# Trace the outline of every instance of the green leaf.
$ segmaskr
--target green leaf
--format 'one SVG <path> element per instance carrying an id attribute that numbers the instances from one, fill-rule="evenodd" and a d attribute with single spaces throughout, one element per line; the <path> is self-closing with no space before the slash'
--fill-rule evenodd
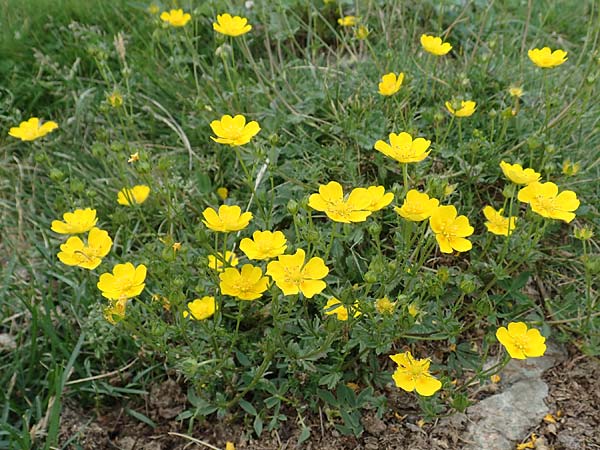
<path id="1" fill-rule="evenodd" d="M 153 428 L 157 428 L 157 424 L 145 415 L 132 409 L 126 408 L 126 412 L 131 416 L 140 421 L 148 425 Z"/>
<path id="2" fill-rule="evenodd" d="M 245 400 L 240 400 L 239 405 L 249 414 L 253 416 L 257 416 L 257 412 L 253 405 L 252 404 Z"/>

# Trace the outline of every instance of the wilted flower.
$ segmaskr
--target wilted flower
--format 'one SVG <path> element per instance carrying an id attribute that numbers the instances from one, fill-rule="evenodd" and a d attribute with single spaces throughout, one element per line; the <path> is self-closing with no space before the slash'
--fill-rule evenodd
<path id="1" fill-rule="evenodd" d="M 186 25 L 191 18 L 191 15 L 188 13 L 184 13 L 182 9 L 172 9 L 168 12 L 166 11 L 161 13 L 160 18 L 165 22 L 175 27 L 182 27 Z"/>
<path id="2" fill-rule="evenodd" d="M 568 159 L 563 162 L 562 169 L 562 173 L 565 175 L 569 176 L 573 176 L 577 174 L 580 170 L 581 166 L 579 162 L 573 162 Z"/>
<path id="3" fill-rule="evenodd" d="M 129 160 L 128 158 L 128 163 L 133 163 L 139 161 L 139 152 L 134 152 L 136 153 L 131 154 Z"/>
<path id="4" fill-rule="evenodd" d="M 300 292 L 307 298 L 311 298 L 325 289 L 326 284 L 322 279 L 326 277 L 329 271 L 322 258 L 317 257 L 313 257 L 305 265 L 305 251 L 299 248 L 294 255 L 280 255 L 277 261 L 273 261 L 268 264 L 266 273 L 272 277 L 276 284 L 282 291 L 284 295 L 294 295 Z"/>
<path id="5" fill-rule="evenodd" d="M 182 313 L 184 318 L 191 316 L 192 319 L 199 320 L 203 320 L 208 318 L 212 316 L 215 312 L 217 308 L 217 305 L 214 297 L 210 296 L 205 296 L 200 299 L 199 298 L 187 303 L 187 310 Z"/>
<path id="6" fill-rule="evenodd" d="M 446 101 L 445 105 L 448 111 L 453 115 L 457 117 L 467 117 L 471 116 L 474 112 L 476 108 L 476 102 L 472 101 L 460 101 L 460 108 L 455 109 L 453 106 L 453 103 Z"/>
<path id="7" fill-rule="evenodd" d="M 248 24 L 248 19 L 238 16 L 232 16 L 227 13 L 223 14 L 217 15 L 217 22 L 213 23 L 213 29 L 219 33 L 230 36 L 235 37 L 245 34 L 251 30 L 252 26 Z"/>
<path id="8" fill-rule="evenodd" d="M 525 169 L 519 164 L 511 164 L 501 161 L 500 166 L 505 176 L 511 181 L 516 184 L 522 185 L 526 185 L 531 183 L 536 182 L 541 178 L 541 174 L 536 172 L 530 168 Z"/>
<path id="9" fill-rule="evenodd" d="M 208 228 L 214 231 L 223 232 L 239 231 L 245 228 L 253 217 L 252 212 L 242 212 L 240 207 L 236 205 L 231 206 L 225 205 L 221 205 L 218 210 L 218 212 L 212 208 L 206 208 L 203 212 L 204 221 L 203 222 Z"/>
<path id="10" fill-rule="evenodd" d="M 225 187 L 219 187 L 218 189 L 217 187 L 216 193 L 219 198 L 224 201 L 225 200 L 228 198 L 228 194 L 229 192 L 227 188 Z"/>
<path id="11" fill-rule="evenodd" d="M 108 96 L 107 99 L 109 103 L 113 108 L 117 108 L 123 105 L 123 98 L 118 92 L 114 92 Z"/>
<path id="12" fill-rule="evenodd" d="M 181 249 L 182 245 L 180 242 L 175 242 L 172 244 L 172 248 L 174 252 L 178 252 Z"/>
<path id="13" fill-rule="evenodd" d="M 96 209 L 87 208 L 85 209 L 77 209 L 74 211 L 63 214 L 64 221 L 54 220 L 51 225 L 51 230 L 57 233 L 64 234 L 78 234 L 86 232 L 92 229 L 97 224 Z"/>
<path id="14" fill-rule="evenodd" d="M 216 138 L 211 136 L 212 140 L 218 143 L 234 146 L 239 146 L 247 144 L 260 130 L 259 122 L 253 121 L 246 124 L 246 118 L 242 115 L 237 115 L 233 117 L 229 115 L 223 115 L 220 121 L 216 120 L 211 122 L 210 126 L 212 130 L 217 136 Z"/>
<path id="15" fill-rule="evenodd" d="M 309 198 L 309 206 L 314 209 L 325 213 L 333 221 L 345 223 L 360 222 L 365 221 L 371 212 L 368 208 L 371 203 L 371 198 L 366 188 L 357 188 L 352 191 L 346 200 L 345 200 L 342 186 L 338 182 L 332 181 L 325 185 L 319 185 L 319 193 L 312 194 Z"/>
<path id="16" fill-rule="evenodd" d="M 515 359 L 525 359 L 529 357 L 538 357 L 544 355 L 546 348 L 545 339 L 537 329 L 529 329 L 525 323 L 521 322 L 512 322 L 508 324 L 508 329 L 504 327 L 500 327 L 496 332 L 496 336 L 499 342 L 504 346 L 511 357 Z"/>
<path id="17" fill-rule="evenodd" d="M 378 86 L 380 94 L 384 96 L 391 96 L 399 91 L 403 81 L 404 77 L 404 73 L 399 73 L 397 77 L 396 74 L 392 72 L 387 74 L 382 77 L 381 81 Z"/>
<path id="18" fill-rule="evenodd" d="M 281 231 L 277 231 L 273 232 L 269 231 L 254 231 L 252 239 L 244 238 L 240 243 L 239 247 L 250 260 L 261 260 L 273 258 L 283 254 L 287 248 L 287 244 L 285 236 Z"/>
<path id="19" fill-rule="evenodd" d="M 238 265 L 239 261 L 237 257 L 234 253 L 230 251 L 225 251 L 225 257 L 223 257 L 223 254 L 219 252 L 215 255 L 208 255 L 208 267 L 218 272 L 222 272 L 225 264 L 228 267 L 234 267 Z"/>
<path id="20" fill-rule="evenodd" d="M 509 87 L 508 91 L 509 93 L 512 97 L 521 98 L 523 94 L 523 90 L 522 87 L 513 85 Z"/>
<path id="21" fill-rule="evenodd" d="M 451 44 L 447 42 L 442 42 L 442 38 L 424 34 L 420 38 L 421 45 L 426 51 L 434 55 L 438 56 L 442 56 L 448 53 L 452 48 Z"/>
<path id="22" fill-rule="evenodd" d="M 513 216 L 509 218 L 502 216 L 503 208 L 497 211 L 492 207 L 488 205 L 483 208 L 483 213 L 487 220 L 484 224 L 490 232 L 496 235 L 509 236 L 514 230 L 516 226 L 517 217 Z"/>
<path id="23" fill-rule="evenodd" d="M 407 192 L 406 198 L 403 203 L 402 207 L 394 207 L 394 211 L 407 220 L 417 222 L 422 221 L 430 217 L 432 213 L 436 210 L 439 204 L 439 199 L 431 198 L 425 193 L 421 193 L 416 190 L 412 189 Z"/>
<path id="24" fill-rule="evenodd" d="M 552 68 L 560 65 L 567 61 L 567 52 L 559 49 L 559 50 L 552 51 L 549 47 L 545 47 L 541 49 L 535 48 L 528 51 L 528 55 L 531 61 L 537 66 L 543 68 Z"/>
<path id="25" fill-rule="evenodd" d="M 429 155 L 430 151 L 427 151 L 432 141 L 421 138 L 413 139 L 410 133 L 402 132 L 399 134 L 391 133 L 389 136 L 390 144 L 380 139 L 375 143 L 374 148 L 389 157 L 401 163 L 408 163 L 419 162 L 423 160 Z"/>
<path id="26" fill-rule="evenodd" d="M 147 270 L 146 266 L 142 264 L 136 267 L 131 263 L 115 265 L 112 273 L 105 273 L 101 275 L 97 284 L 98 289 L 101 291 L 103 296 L 111 300 L 118 300 L 130 298 L 137 296 L 142 292 L 145 286 L 145 281 Z"/>
<path id="27" fill-rule="evenodd" d="M 104 309 L 103 314 L 105 319 L 110 323 L 114 325 L 117 322 L 123 319 L 125 316 L 127 302 L 127 298 L 121 298 L 123 299 L 113 300 L 109 301 L 109 306 Z"/>
<path id="28" fill-rule="evenodd" d="M 61 251 L 56 255 L 61 262 L 69 266 L 76 266 L 91 270 L 96 268 L 101 263 L 102 259 L 109 253 L 113 243 L 107 232 L 98 228 L 94 227 L 89 232 L 86 246 L 79 237 L 70 237 L 65 243 L 60 246 Z"/>
<path id="29" fill-rule="evenodd" d="M 130 206 L 134 204 L 141 204 L 146 201 L 149 195 L 150 191 L 150 187 L 146 185 L 136 185 L 130 189 L 124 188 L 119 192 L 117 198 L 118 204 L 126 206 Z"/>
<path id="30" fill-rule="evenodd" d="M 575 192 L 567 190 L 559 193 L 557 185 L 551 182 L 542 183 L 538 182 L 534 182 L 521 189 L 518 194 L 519 201 L 530 204 L 532 210 L 543 217 L 560 220 L 562 220 L 567 223 L 571 222 L 577 215 L 573 212 L 580 206 L 580 201 L 578 200 Z"/>
<path id="31" fill-rule="evenodd" d="M 465 238 L 473 234 L 474 228 L 470 225 L 467 217 L 463 215 L 457 217 L 457 212 L 455 206 L 450 205 L 446 206 L 439 206 L 432 214 L 430 218 L 430 225 L 433 232 L 434 232 L 442 253 L 452 253 L 454 249 L 459 252 L 464 252 L 470 250 L 472 246 L 471 242 Z"/>
<path id="32" fill-rule="evenodd" d="M 269 278 L 263 276 L 262 269 L 249 264 L 245 264 L 240 271 L 234 268 L 227 268 L 219 275 L 220 281 L 220 287 L 222 295 L 229 295 L 237 298 L 241 300 L 254 300 L 260 298 L 267 289 L 269 284 Z"/>
<path id="33" fill-rule="evenodd" d="M 360 25 L 356 31 L 355 33 L 357 38 L 360 40 L 366 40 L 370 33 L 369 29 L 365 26 L 364 25 Z"/>
<path id="34" fill-rule="evenodd" d="M 355 16 L 349 15 L 350 16 L 345 16 L 337 19 L 337 21 L 340 26 L 347 27 L 353 26 L 357 24 L 359 19 Z"/>
<path id="35" fill-rule="evenodd" d="M 592 238 L 594 235 L 592 228 L 588 227 L 580 227 L 582 228 L 577 227 L 574 231 L 574 237 L 579 240 L 586 241 Z"/>
<path id="36" fill-rule="evenodd" d="M 430 360 L 428 358 L 419 360 L 413 358 L 412 353 L 408 351 L 403 353 L 392 355 L 390 357 L 398 366 L 392 377 L 397 387 L 409 392 L 416 391 L 419 395 L 426 396 L 431 396 L 442 387 L 442 383 L 429 373 Z"/>
<path id="37" fill-rule="evenodd" d="M 336 315 L 337 319 L 341 321 L 347 321 L 349 317 L 349 313 L 348 308 L 341 303 L 341 301 L 336 298 L 332 297 L 328 301 L 324 308 L 325 314 L 328 315 Z M 362 314 L 358 308 L 358 302 L 355 302 L 352 308 L 354 312 L 353 317 L 356 318 Z"/>
<path id="38" fill-rule="evenodd" d="M 394 312 L 396 305 L 395 303 L 390 301 L 388 297 L 385 297 L 378 299 L 375 304 L 375 307 L 377 311 L 381 314 L 391 314 Z"/>
<path id="39" fill-rule="evenodd" d="M 49 133 L 58 128 L 58 124 L 53 121 L 48 121 L 40 125 L 40 121 L 38 117 L 33 117 L 28 120 L 21 122 L 18 127 L 11 127 L 8 134 L 13 137 L 20 139 L 23 141 L 32 141 L 44 136 Z"/>

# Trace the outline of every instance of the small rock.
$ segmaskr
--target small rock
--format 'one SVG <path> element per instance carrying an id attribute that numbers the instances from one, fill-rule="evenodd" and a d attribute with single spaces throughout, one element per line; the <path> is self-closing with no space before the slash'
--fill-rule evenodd
<path id="1" fill-rule="evenodd" d="M 368 415 L 362 418 L 362 423 L 366 431 L 371 434 L 376 436 L 386 431 L 386 425 L 382 420 L 378 418 L 374 415 Z"/>

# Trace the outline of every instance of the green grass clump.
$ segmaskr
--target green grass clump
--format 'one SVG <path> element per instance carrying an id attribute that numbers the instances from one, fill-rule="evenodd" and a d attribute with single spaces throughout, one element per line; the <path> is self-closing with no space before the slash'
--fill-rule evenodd
<path id="1" fill-rule="evenodd" d="M 255 1 L 251 8 L 215 1 L 177 3 L 193 17 L 184 27 L 171 27 L 140 2 L 4 1 L 0 27 L 0 115 L 4 129 L 0 137 L 0 262 L 0 332 L 10 335 L 16 348 L 0 353 L 1 410 L 0 449 L 57 446 L 62 404 L 69 397 L 99 410 L 113 398 L 132 403 L 169 372 L 186 380 L 189 406 L 179 417 L 192 430 L 197 420 L 235 415 L 258 435 L 291 420 L 302 428 L 301 441 L 310 437 L 307 416 L 325 405 L 326 420 L 346 434 L 361 434 L 361 411 L 372 408 L 381 417 L 388 407 L 384 392 L 395 369 L 388 356 L 409 351 L 418 359 L 431 358 L 430 372 L 443 386 L 434 396 L 413 395 L 427 419 L 468 407 L 472 383 L 483 383 L 509 360 L 500 355 L 495 330 L 512 322 L 525 322 L 548 338 L 572 343 L 588 354 L 599 354 L 598 276 L 600 265 L 597 240 L 600 157 L 598 89 L 600 21 L 595 1 L 483 2 L 434 1 L 400 2 Z M 275 274 L 271 261 L 249 261 L 239 244 L 256 230 L 282 231 L 289 256 L 301 249 L 327 266 L 326 287 L 314 295 L 288 295 L 277 278 L 252 301 L 222 294 L 220 274 L 208 266 L 208 256 L 234 251 L 241 267 L 248 263 Z M 56 256 L 67 237 L 50 231 L 52 221 L 77 208 L 92 208 L 113 242 L 111 251 L 93 271 L 62 264 Z M 410 222 L 396 214 L 410 188 L 457 208 L 474 228 L 469 251 L 442 253 L 429 222 Z M 542 216 L 517 199 L 520 188 L 505 179 L 499 166 L 502 160 L 533 168 L 562 191 L 574 191 L 581 203 L 571 223 Z M 359 187 L 382 186 L 395 200 L 357 223 L 337 223 L 312 207 L 311 195 L 331 181 L 339 182 L 347 193 Z M 97 287 L 99 276 L 128 261 L 148 268 L 143 291 L 132 300 L 105 299 Z M 401 131 L 431 140 L 430 154 L 419 163 L 401 164 L 373 149 L 375 143 Z M 261 131 L 241 147 L 213 142 L 211 122 L 239 114 L 259 123 Z M 254 214 L 249 226 L 227 233 L 214 232 L 203 224 L 205 209 L 234 204 Z M 7 132 L 32 116 L 57 122 L 59 129 L 31 142 L 21 142 Z M 487 204 L 518 217 L 516 229 L 509 237 L 488 233 L 482 211 Z M 246 17 L 253 29 L 240 37 L 227 37 L 214 32 L 212 24 L 225 11 Z M 537 67 L 527 58 L 528 49 L 547 46 L 569 52 L 567 62 L 550 70 Z M 213 296 L 218 309 L 202 321 L 183 316 L 193 299 Z M 424 51 L 418 40 L 423 33 L 442 36 L 454 49 L 438 58 Z M 118 191 L 137 185 L 150 186 L 148 200 L 130 207 L 116 203 Z M 377 93 L 381 76 L 390 72 L 406 74 L 398 92 L 388 98 Z M 475 114 L 462 118 L 452 117 L 443 104 L 476 101 Z M 114 384 L 102 375 L 126 366 L 133 376 Z M 326 305 L 335 297 L 347 308 L 347 321 Z M 360 18 L 356 26 L 340 27 L 336 19 L 351 15 Z M 522 97 L 511 95 L 509 87 L 522 87 Z M 134 418 L 153 423 L 138 411 Z"/>

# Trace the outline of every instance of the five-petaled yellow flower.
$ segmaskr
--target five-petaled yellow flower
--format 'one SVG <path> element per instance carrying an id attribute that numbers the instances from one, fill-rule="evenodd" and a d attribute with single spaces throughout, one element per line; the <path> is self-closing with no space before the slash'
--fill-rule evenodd
<path id="1" fill-rule="evenodd" d="M 182 313 L 183 317 L 186 318 L 190 315 L 193 320 L 203 320 L 208 318 L 212 316 L 215 312 L 217 308 L 217 305 L 214 297 L 210 296 L 205 296 L 187 303 L 187 310 Z"/>
<path id="2" fill-rule="evenodd" d="M 355 188 L 345 200 L 342 186 L 338 182 L 332 181 L 325 185 L 320 185 L 319 192 L 310 196 L 308 205 L 315 210 L 323 212 L 333 221 L 344 223 L 360 222 L 364 221 L 373 212 L 368 209 L 372 202 L 368 190 L 364 188 Z"/>
<path id="3" fill-rule="evenodd" d="M 375 306 L 376 309 L 378 313 L 383 314 L 393 314 L 394 311 L 396 307 L 396 303 L 395 302 L 391 302 L 387 296 L 381 298 L 376 301 Z"/>
<path id="4" fill-rule="evenodd" d="M 442 42 L 442 38 L 424 34 L 420 38 L 421 45 L 426 51 L 434 55 L 438 56 L 442 56 L 448 53 L 452 49 L 452 45 L 447 42 Z"/>
<path id="5" fill-rule="evenodd" d="M 128 188 L 124 188 L 118 193 L 117 198 L 118 204 L 126 206 L 130 206 L 134 204 L 141 204 L 146 201 L 149 195 L 150 191 L 150 187 L 146 185 L 136 185 L 130 189 Z"/>
<path id="6" fill-rule="evenodd" d="M 287 248 L 287 242 L 284 234 L 280 231 L 270 232 L 272 231 L 255 231 L 252 236 L 252 239 L 244 238 L 240 243 L 239 247 L 250 260 L 262 260 L 274 258 L 283 254 Z"/>
<path id="7" fill-rule="evenodd" d="M 431 396 L 441 389 L 442 383 L 429 373 L 430 359 L 417 360 L 412 355 L 410 351 L 389 356 L 398 366 L 392 377 L 397 387 L 409 392 L 416 391 L 419 395 L 426 396 Z"/>
<path id="8" fill-rule="evenodd" d="M 205 209 L 202 214 L 204 218 L 203 223 L 210 229 L 214 231 L 223 232 L 239 231 L 245 228 L 253 217 L 252 212 L 242 212 L 240 207 L 236 205 L 221 205 L 217 211 L 210 207 Z"/>
<path id="9" fill-rule="evenodd" d="M 402 217 L 410 221 L 417 222 L 425 220 L 430 217 L 432 213 L 436 210 L 439 204 L 439 200 L 435 198 L 431 198 L 425 193 L 421 193 L 415 189 L 411 189 L 407 193 L 406 197 L 403 203 L 402 207 L 394 207 L 394 211 Z"/>
<path id="10" fill-rule="evenodd" d="M 242 267 L 241 272 L 234 268 L 227 268 L 219 275 L 220 281 L 220 287 L 222 295 L 227 295 L 235 297 L 241 300 L 254 300 L 260 298 L 264 291 L 268 290 L 269 282 L 269 278 L 262 275 L 262 268 L 247 264 Z"/>
<path id="11" fill-rule="evenodd" d="M 472 101 L 460 101 L 460 108 L 454 108 L 452 103 L 447 101 L 445 104 L 446 107 L 449 112 L 456 117 L 467 117 L 471 116 L 474 112 L 476 108 L 476 102 Z"/>
<path id="12" fill-rule="evenodd" d="M 49 133 L 58 128 L 58 124 L 53 121 L 47 121 L 40 125 L 39 118 L 33 117 L 28 120 L 21 122 L 18 127 L 11 127 L 8 134 L 13 137 L 20 139 L 23 141 L 32 141 L 44 136 Z"/>
<path id="13" fill-rule="evenodd" d="M 469 251 L 472 247 L 472 243 L 465 238 L 473 234 L 474 228 L 470 225 L 467 217 L 463 215 L 457 217 L 457 212 L 455 206 L 449 205 L 447 206 L 439 206 L 432 214 L 430 218 L 430 226 L 440 247 L 441 253 L 452 253 L 454 249 L 459 252 L 464 252 Z"/>
<path id="14" fill-rule="evenodd" d="M 560 65 L 567 61 L 567 52 L 560 49 L 553 51 L 548 47 L 544 47 L 541 49 L 535 48 L 528 51 L 528 55 L 531 61 L 537 66 L 541 68 L 552 68 Z"/>
<path id="15" fill-rule="evenodd" d="M 213 23 L 213 29 L 219 33 L 230 36 L 235 37 L 242 35 L 248 32 L 252 29 L 252 26 L 248 24 L 248 19 L 238 16 L 232 16 L 227 13 L 223 13 L 225 14 L 217 15 L 217 22 Z"/>
<path id="16" fill-rule="evenodd" d="M 113 243 L 107 231 L 95 227 L 90 230 L 87 240 L 87 245 L 78 237 L 70 237 L 65 243 L 60 246 L 60 251 L 57 256 L 61 262 L 69 266 L 76 266 L 91 270 L 96 268 L 101 263 L 102 259 L 109 253 Z"/>
<path id="17" fill-rule="evenodd" d="M 105 273 L 101 275 L 97 284 L 98 289 L 101 291 L 103 296 L 111 300 L 119 300 L 126 299 L 138 296 L 143 290 L 145 286 L 144 282 L 147 274 L 147 269 L 145 265 L 141 264 L 136 267 L 130 262 L 123 264 L 118 264 L 114 266 L 112 273 Z"/>
<path id="18" fill-rule="evenodd" d="M 326 315 L 336 315 L 337 320 L 343 321 L 347 321 L 349 317 L 349 313 L 348 308 L 338 299 L 333 297 L 328 300 L 327 304 L 323 308 Z M 358 302 L 354 302 L 352 309 L 354 313 L 353 312 L 353 317 L 356 318 L 362 314 L 358 308 L 359 306 Z"/>
<path id="19" fill-rule="evenodd" d="M 182 9 L 171 9 L 169 12 L 165 11 L 160 14 L 160 19 L 174 27 L 182 27 L 186 25 L 191 18 L 191 15 L 188 13 L 184 13 Z"/>
<path id="20" fill-rule="evenodd" d="M 530 168 L 523 169 L 523 167 L 519 164 L 511 164 L 501 160 L 500 166 L 505 176 L 511 181 L 516 184 L 521 185 L 526 185 L 540 180 L 541 174 L 537 172 Z"/>
<path id="21" fill-rule="evenodd" d="M 503 208 L 497 211 L 492 207 L 488 205 L 483 208 L 483 213 L 487 220 L 485 225 L 490 232 L 496 235 L 509 236 L 514 230 L 516 226 L 517 217 L 511 216 L 510 218 L 502 216 Z"/>
<path id="22" fill-rule="evenodd" d="M 285 295 L 294 295 L 300 292 L 307 298 L 311 298 L 325 289 L 326 284 L 322 279 L 326 277 L 329 271 L 322 258 L 317 257 L 313 257 L 305 265 L 305 251 L 299 248 L 294 255 L 280 255 L 277 261 L 273 261 L 268 264 L 266 274 L 271 276 L 277 285 Z"/>
<path id="23" fill-rule="evenodd" d="M 404 77 L 404 73 L 399 73 L 397 77 L 396 74 L 392 72 L 382 76 L 381 82 L 378 85 L 379 93 L 384 96 L 391 96 L 399 91 L 403 81 Z"/>
<path id="24" fill-rule="evenodd" d="M 217 136 L 216 138 L 211 136 L 212 140 L 218 143 L 233 146 L 239 146 L 247 144 L 260 130 L 259 122 L 253 121 L 246 124 L 246 118 L 242 115 L 237 115 L 233 117 L 229 115 L 225 115 L 219 120 L 215 120 L 211 122 L 210 126 L 212 130 Z"/>
<path id="25" fill-rule="evenodd" d="M 337 19 L 337 21 L 340 26 L 347 27 L 353 26 L 357 24 L 359 20 L 357 16 L 348 15 L 350 16 L 345 16 Z"/>
<path id="26" fill-rule="evenodd" d="M 519 201 L 530 204 L 532 210 L 543 217 L 560 220 L 569 223 L 576 217 L 575 211 L 579 207 L 580 203 L 575 192 L 568 190 L 559 193 L 558 186 L 551 182 L 542 183 L 538 182 L 534 182 L 521 189 L 518 194 Z"/>
<path id="27" fill-rule="evenodd" d="M 419 162 L 423 160 L 429 155 L 430 151 L 427 151 L 432 141 L 421 138 L 413 139 L 409 133 L 403 132 L 399 134 L 391 133 L 389 136 L 390 144 L 380 139 L 375 143 L 374 148 L 389 157 L 401 163 L 408 163 Z"/>
<path id="28" fill-rule="evenodd" d="M 536 328 L 529 329 L 525 323 L 521 322 L 512 322 L 508 324 L 508 329 L 504 327 L 497 328 L 496 336 L 499 342 L 505 347 L 511 358 L 518 359 L 525 359 L 531 357 L 541 357 L 546 351 L 545 338 Z"/>
<path id="29" fill-rule="evenodd" d="M 229 267 L 234 267 L 238 265 L 239 261 L 237 257 L 234 252 L 229 251 L 225 251 L 225 257 L 219 252 L 215 255 L 208 255 L 208 266 L 209 268 L 218 272 L 222 272 L 224 270 L 224 266 Z"/>
<path id="30" fill-rule="evenodd" d="M 85 209 L 77 209 L 74 211 L 63 214 L 64 221 L 54 220 L 51 225 L 51 230 L 60 234 L 80 234 L 90 230 L 97 224 L 96 209 L 87 208 Z"/>

